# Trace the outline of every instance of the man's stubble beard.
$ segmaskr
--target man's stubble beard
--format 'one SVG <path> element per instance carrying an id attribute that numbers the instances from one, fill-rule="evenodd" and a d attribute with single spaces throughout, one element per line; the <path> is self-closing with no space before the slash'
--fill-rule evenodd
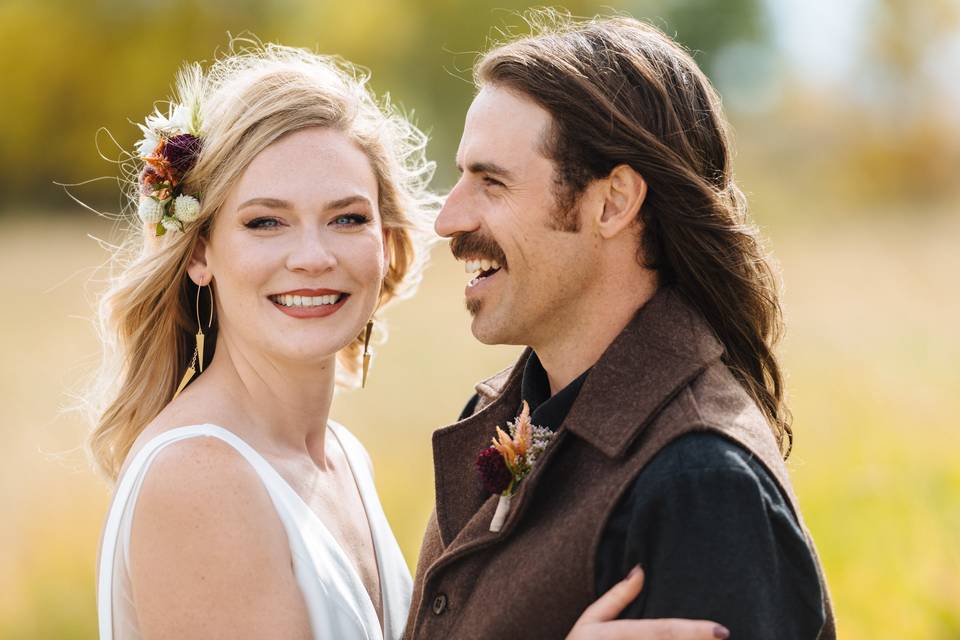
<path id="1" fill-rule="evenodd" d="M 482 301 L 478 299 L 465 299 L 465 305 L 466 309 L 471 316 L 475 318 L 479 312 L 482 307 Z"/>

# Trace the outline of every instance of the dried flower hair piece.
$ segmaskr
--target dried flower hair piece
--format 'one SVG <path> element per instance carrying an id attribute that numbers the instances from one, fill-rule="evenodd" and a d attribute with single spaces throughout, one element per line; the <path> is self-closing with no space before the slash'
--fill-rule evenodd
<path id="1" fill-rule="evenodd" d="M 138 125 L 144 136 L 137 144 L 137 150 L 144 164 L 139 176 L 140 193 L 138 215 L 145 224 L 155 225 L 156 235 L 162 237 L 167 231 L 184 230 L 184 224 L 196 221 L 200 215 L 199 193 L 190 194 L 184 193 L 184 178 L 196 163 L 202 148 L 199 99 L 194 94 L 187 104 L 170 104 L 166 116 L 158 109 L 146 119 L 144 124 Z M 203 77 L 198 67 L 187 72 L 193 77 L 184 77 L 182 84 L 196 88 Z"/>

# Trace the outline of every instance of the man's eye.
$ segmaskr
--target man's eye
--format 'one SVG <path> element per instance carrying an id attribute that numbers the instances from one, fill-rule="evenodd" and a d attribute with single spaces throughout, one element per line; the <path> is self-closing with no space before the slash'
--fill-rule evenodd
<path id="1" fill-rule="evenodd" d="M 342 214 L 333 219 L 332 223 L 337 226 L 358 226 L 368 223 L 369 219 L 366 215 L 360 214 Z"/>
<path id="2" fill-rule="evenodd" d="M 488 176 L 484 176 L 483 181 L 486 185 L 491 186 L 504 186 L 502 182 Z"/>
<path id="3" fill-rule="evenodd" d="M 252 229 L 274 228 L 279 226 L 279 221 L 275 218 L 256 218 L 246 223 L 245 227 Z"/>

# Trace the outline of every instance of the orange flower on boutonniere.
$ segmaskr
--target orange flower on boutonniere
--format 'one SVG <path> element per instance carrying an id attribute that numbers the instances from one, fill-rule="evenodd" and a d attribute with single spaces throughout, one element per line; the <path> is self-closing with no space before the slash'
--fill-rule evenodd
<path id="1" fill-rule="evenodd" d="M 523 401 L 520 415 L 512 422 L 507 422 L 507 432 L 498 426 L 491 446 L 481 451 L 476 462 L 485 489 L 493 494 L 500 494 L 500 499 L 489 530 L 495 532 L 499 531 L 509 511 L 511 498 L 518 484 L 530 473 L 534 464 L 553 436 L 553 432 L 546 428 L 531 424 L 529 407 L 526 401 Z"/>

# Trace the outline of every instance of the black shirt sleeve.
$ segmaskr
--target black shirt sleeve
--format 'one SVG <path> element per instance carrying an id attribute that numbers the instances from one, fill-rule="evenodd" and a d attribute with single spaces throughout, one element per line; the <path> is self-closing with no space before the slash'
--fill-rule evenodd
<path id="1" fill-rule="evenodd" d="M 716 434 L 698 433 L 685 435 L 663 449 L 641 472 L 608 521 L 597 552 L 597 592 L 603 593 L 639 563 L 645 568 L 645 585 L 640 597 L 620 614 L 625 618 L 692 618 L 713 620 L 726 626 L 735 640 L 762 639 L 815 639 L 825 619 L 820 583 L 813 555 L 785 497 L 764 467 L 738 445 Z"/>

